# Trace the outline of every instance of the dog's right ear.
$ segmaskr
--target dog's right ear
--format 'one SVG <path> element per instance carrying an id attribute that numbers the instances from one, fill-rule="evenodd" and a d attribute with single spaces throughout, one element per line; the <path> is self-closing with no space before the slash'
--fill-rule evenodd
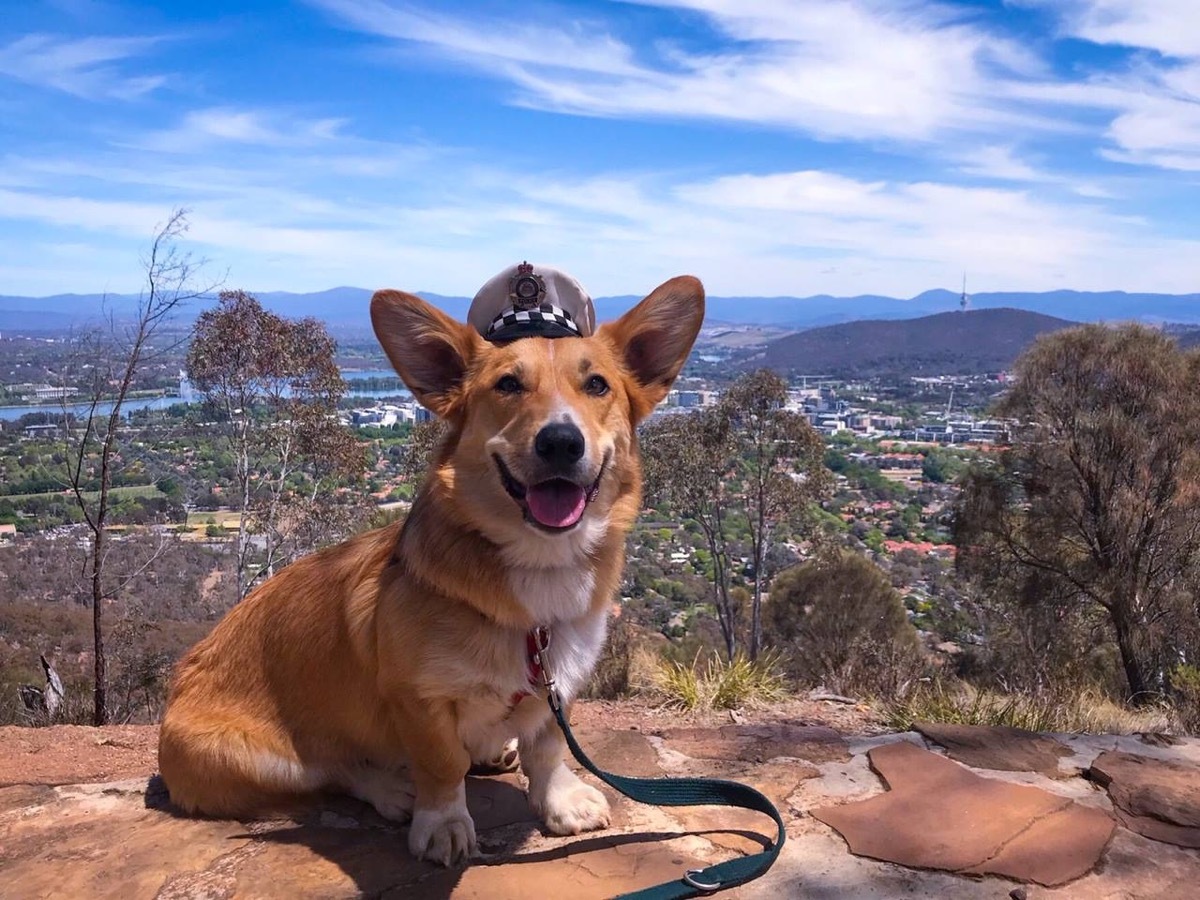
<path id="1" fill-rule="evenodd" d="M 702 325 L 705 307 L 703 286 L 697 278 L 690 276 L 679 276 L 662 284 L 636 306 L 618 319 L 602 325 L 599 334 L 612 340 L 637 384 L 637 388 L 631 396 L 635 421 L 639 421 L 650 413 L 659 402 L 665 398 L 686 360 Z"/>
<path id="2" fill-rule="evenodd" d="M 463 384 L 470 364 L 483 345 L 483 340 L 473 328 L 454 320 L 419 297 L 395 290 L 379 290 L 372 296 L 371 317 L 375 333 L 394 368 L 422 405 L 441 417 L 451 416 L 461 396 Z"/>

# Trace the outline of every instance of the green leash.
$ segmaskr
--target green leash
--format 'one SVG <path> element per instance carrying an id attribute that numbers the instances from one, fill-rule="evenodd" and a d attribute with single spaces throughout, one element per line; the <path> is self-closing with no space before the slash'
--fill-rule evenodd
<path id="1" fill-rule="evenodd" d="M 755 855 L 736 858 L 698 870 L 690 870 L 679 880 L 621 895 L 617 900 L 677 900 L 707 894 L 746 883 L 765 874 L 778 858 L 785 841 L 785 825 L 777 809 L 762 793 L 747 785 L 718 779 L 682 778 L 653 779 L 622 776 L 606 772 L 592 762 L 574 738 L 551 680 L 547 678 L 548 700 L 558 724 L 575 759 L 597 778 L 630 799 L 646 804 L 665 806 L 722 805 L 758 811 L 772 817 L 778 828 L 777 840 L 768 849 Z"/>

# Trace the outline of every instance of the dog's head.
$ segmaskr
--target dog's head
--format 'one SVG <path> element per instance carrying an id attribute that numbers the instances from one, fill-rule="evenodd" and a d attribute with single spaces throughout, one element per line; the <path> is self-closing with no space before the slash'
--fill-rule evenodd
<path id="1" fill-rule="evenodd" d="M 374 294 L 370 308 L 375 332 L 398 373 L 423 405 L 450 423 L 451 431 L 437 462 L 437 475 L 458 506 L 487 537 L 505 547 L 523 546 L 531 563 L 589 550 L 611 524 L 631 525 L 640 503 L 640 470 L 634 428 L 666 395 L 686 359 L 703 320 L 704 292 L 698 279 L 682 275 L 663 284 L 622 317 L 601 326 L 593 336 L 557 338 L 527 337 L 500 344 L 487 343 L 475 329 L 452 319 L 416 296 L 388 289 Z"/>

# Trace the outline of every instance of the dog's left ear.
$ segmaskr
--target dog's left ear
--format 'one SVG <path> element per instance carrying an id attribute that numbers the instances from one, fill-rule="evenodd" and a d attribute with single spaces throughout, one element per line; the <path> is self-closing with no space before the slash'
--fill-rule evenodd
<path id="1" fill-rule="evenodd" d="M 700 329 L 704 315 L 704 290 L 700 280 L 691 276 L 679 276 L 664 283 L 620 318 L 601 326 L 598 334 L 612 341 L 636 382 L 636 389 L 631 393 L 635 421 L 644 418 L 663 400 L 683 366 Z"/>
<path id="2" fill-rule="evenodd" d="M 462 387 L 469 365 L 484 342 L 473 328 L 454 320 L 419 297 L 394 290 L 379 290 L 373 296 L 371 302 L 371 318 L 376 335 L 393 366 L 421 404 L 441 417 L 452 417 L 462 393 Z"/>

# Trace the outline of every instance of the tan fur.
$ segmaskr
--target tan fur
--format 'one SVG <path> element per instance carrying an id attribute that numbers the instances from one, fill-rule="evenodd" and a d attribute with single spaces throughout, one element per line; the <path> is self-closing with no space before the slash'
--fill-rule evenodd
<path id="1" fill-rule="evenodd" d="M 641 473 L 634 427 L 663 398 L 687 356 L 703 317 L 703 292 L 698 280 L 682 276 L 665 283 L 632 311 L 588 338 L 527 338 L 496 347 L 411 294 L 381 290 L 372 300 L 372 317 L 384 350 L 415 395 L 451 425 L 407 519 L 298 561 L 261 585 L 179 663 L 160 737 L 159 766 L 173 801 L 184 810 L 220 816 L 251 816 L 317 790 L 338 789 L 362 797 L 390 818 L 412 819 L 408 846 L 415 855 L 449 864 L 475 853 L 474 829 L 464 803 L 464 778 L 473 762 L 489 762 L 516 736 L 532 803 L 553 833 L 572 833 L 608 825 L 608 806 L 600 793 L 573 776 L 563 763 L 563 743 L 542 696 L 527 696 L 513 708 L 511 697 L 526 685 L 525 634 L 536 624 L 552 628 L 552 666 L 568 701 L 582 688 L 603 642 L 607 610 L 622 575 L 625 538 L 640 508 Z M 520 505 L 504 488 L 495 457 L 526 485 L 543 477 L 533 440 L 543 425 L 570 419 L 587 441 L 580 479 L 599 477 L 597 495 L 579 523 L 564 533 L 547 533 L 526 521 Z M 525 389 L 517 396 L 496 390 L 501 376 L 515 375 Z M 593 374 L 605 378 L 610 391 L 599 397 L 584 388 Z"/>

